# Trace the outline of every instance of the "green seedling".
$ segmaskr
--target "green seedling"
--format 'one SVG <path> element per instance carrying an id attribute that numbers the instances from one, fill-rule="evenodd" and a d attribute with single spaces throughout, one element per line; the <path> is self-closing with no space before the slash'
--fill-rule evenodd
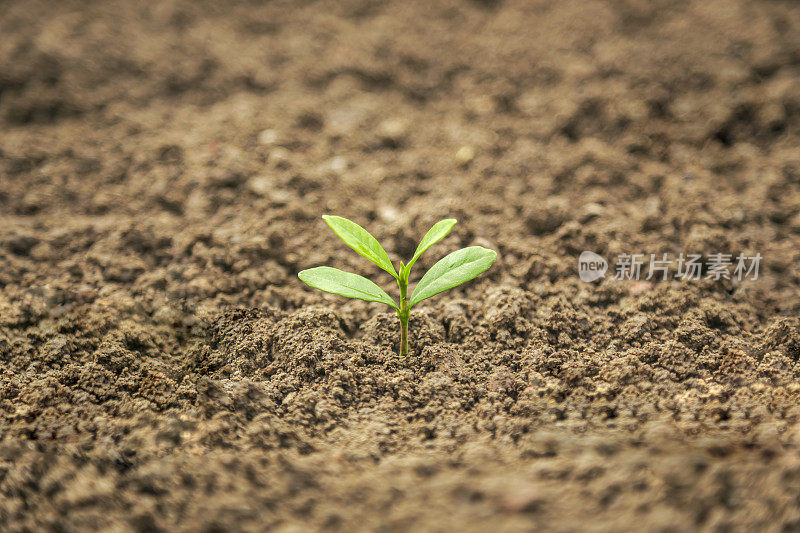
<path id="1" fill-rule="evenodd" d="M 395 309 L 400 322 L 401 339 L 400 344 L 400 355 L 405 356 L 408 352 L 408 325 L 411 308 L 420 302 L 472 279 L 488 269 L 497 257 L 496 252 L 479 246 L 472 246 L 455 251 L 438 261 L 418 282 L 409 300 L 408 283 L 411 267 L 425 251 L 445 237 L 456 223 L 456 219 L 446 219 L 438 222 L 426 233 L 407 265 L 400 261 L 400 269 L 396 271 L 386 252 L 372 235 L 359 225 L 343 217 L 328 215 L 323 215 L 323 219 L 336 235 L 360 255 L 368 259 L 397 279 L 400 293 L 399 305 L 379 286 L 362 276 L 326 266 L 316 267 L 299 272 L 298 277 L 309 286 L 331 293 L 351 298 L 383 303 Z"/>

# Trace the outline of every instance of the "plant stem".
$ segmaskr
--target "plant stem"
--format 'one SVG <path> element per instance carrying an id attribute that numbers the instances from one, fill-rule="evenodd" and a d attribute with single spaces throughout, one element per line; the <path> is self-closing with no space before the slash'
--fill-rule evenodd
<path id="1" fill-rule="evenodd" d="M 401 296 L 400 301 L 400 309 L 397 313 L 400 321 L 401 338 L 400 349 L 400 356 L 408 356 L 408 325 L 410 313 L 407 297 L 407 278 L 401 275 L 398 281 Z"/>
<path id="2" fill-rule="evenodd" d="M 401 341 L 400 356 L 408 356 L 408 316 L 404 320 L 401 316 L 400 320 L 401 330 Z"/>

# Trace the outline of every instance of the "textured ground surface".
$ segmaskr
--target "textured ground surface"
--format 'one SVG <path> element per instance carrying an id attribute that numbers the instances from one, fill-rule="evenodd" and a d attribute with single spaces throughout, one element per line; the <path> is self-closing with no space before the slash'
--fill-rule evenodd
<path id="1" fill-rule="evenodd" d="M 9 531 L 441 530 L 452 531 L 796 530 L 800 530 L 800 10 L 791 1 L 666 1 L 286 2 L 221 4 L 217 2 L 41 2 L 0 0 L 0 522 Z M 333 238 L 318 216 L 326 212 L 350 217 L 372 230 L 396 260 L 408 257 L 422 233 L 440 217 L 460 219 L 452 235 L 422 258 L 416 274 L 456 247 L 479 243 L 499 251 L 498 263 L 477 281 L 426 302 L 412 320 L 412 356 L 396 357 L 396 319 L 377 304 L 349 301 L 304 288 L 296 272 L 322 263 L 367 273 L 392 292 L 390 280 Z M 611 257 L 623 252 L 761 253 L 765 258 L 757 282 L 580 282 L 575 259 L 585 249 Z"/>

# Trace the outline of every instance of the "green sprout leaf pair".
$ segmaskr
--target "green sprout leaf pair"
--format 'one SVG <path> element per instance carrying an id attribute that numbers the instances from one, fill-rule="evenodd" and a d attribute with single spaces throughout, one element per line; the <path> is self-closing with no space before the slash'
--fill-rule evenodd
<path id="1" fill-rule="evenodd" d="M 301 271 L 298 275 L 303 282 L 312 287 L 331 293 L 351 298 L 382 303 L 396 309 L 401 325 L 401 355 L 406 355 L 408 350 L 408 322 L 411 307 L 429 298 L 474 278 L 489 268 L 496 259 L 496 252 L 479 246 L 474 246 L 458 250 L 442 258 L 424 275 L 415 288 L 409 301 L 407 294 L 410 269 L 421 255 L 432 246 L 447 236 L 457 221 L 453 219 L 446 219 L 437 223 L 426 233 L 408 264 L 400 263 L 400 269 L 396 271 L 387 253 L 375 238 L 361 226 L 343 217 L 324 215 L 323 219 L 339 238 L 360 255 L 368 259 L 397 279 L 400 290 L 400 303 L 396 302 L 382 289 L 367 278 L 331 267 L 323 266 Z"/>

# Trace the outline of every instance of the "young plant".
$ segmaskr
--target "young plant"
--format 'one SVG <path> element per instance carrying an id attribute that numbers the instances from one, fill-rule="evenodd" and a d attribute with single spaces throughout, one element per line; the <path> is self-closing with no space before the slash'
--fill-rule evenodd
<path id="1" fill-rule="evenodd" d="M 368 259 L 397 279 L 400 292 L 399 304 L 377 285 L 362 276 L 326 266 L 316 267 L 299 272 L 298 277 L 309 286 L 331 293 L 351 298 L 383 303 L 395 309 L 400 322 L 401 339 L 400 344 L 400 355 L 405 356 L 408 352 L 408 325 L 411 308 L 422 301 L 474 278 L 489 268 L 497 257 L 496 252 L 479 246 L 473 246 L 454 251 L 439 261 L 419 280 L 409 300 L 408 293 L 408 283 L 410 270 L 419 257 L 429 248 L 444 238 L 456 223 L 456 219 L 446 219 L 438 222 L 426 233 L 407 265 L 400 261 L 400 269 L 396 271 L 386 252 L 372 235 L 359 225 L 343 217 L 328 215 L 323 215 L 323 219 L 336 235 L 360 255 Z"/>

